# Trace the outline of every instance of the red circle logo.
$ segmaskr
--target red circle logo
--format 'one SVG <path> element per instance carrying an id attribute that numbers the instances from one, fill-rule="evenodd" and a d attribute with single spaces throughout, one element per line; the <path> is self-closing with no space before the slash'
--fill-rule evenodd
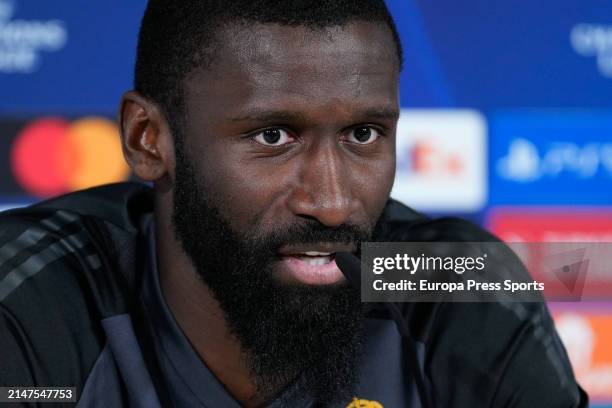
<path id="1" fill-rule="evenodd" d="M 46 118 L 35 120 L 25 127 L 16 138 L 11 154 L 13 173 L 17 181 L 25 191 L 38 197 L 48 197 L 102 184 L 127 180 L 130 172 L 122 154 L 119 132 L 115 123 L 104 118 L 88 117 L 71 122 L 58 118 Z"/>

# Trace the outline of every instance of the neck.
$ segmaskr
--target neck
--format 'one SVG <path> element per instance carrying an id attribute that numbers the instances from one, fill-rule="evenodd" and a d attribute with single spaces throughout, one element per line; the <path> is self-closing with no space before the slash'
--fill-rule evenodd
<path id="1" fill-rule="evenodd" d="M 209 289 L 199 277 L 191 261 L 177 241 L 169 219 L 163 219 L 156 211 L 156 232 L 158 267 L 162 292 L 168 306 L 185 335 L 197 353 L 211 371 L 233 396 L 238 401 L 244 406 L 251 407 L 259 406 L 265 401 L 257 392 L 255 383 L 246 364 L 238 339 L 231 334 L 221 307 Z"/>

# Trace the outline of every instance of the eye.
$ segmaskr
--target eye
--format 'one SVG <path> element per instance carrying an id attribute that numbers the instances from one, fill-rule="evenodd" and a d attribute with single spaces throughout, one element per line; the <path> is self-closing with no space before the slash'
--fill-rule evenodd
<path id="1" fill-rule="evenodd" d="M 374 128 L 370 126 L 360 126 L 353 129 L 349 131 L 347 138 L 349 142 L 363 145 L 370 144 L 376 141 L 381 135 L 379 131 Z"/>
<path id="2" fill-rule="evenodd" d="M 288 132 L 282 129 L 278 128 L 270 128 L 259 132 L 253 135 L 252 138 L 256 142 L 265 146 L 281 146 L 295 141 L 295 139 L 290 136 Z"/>

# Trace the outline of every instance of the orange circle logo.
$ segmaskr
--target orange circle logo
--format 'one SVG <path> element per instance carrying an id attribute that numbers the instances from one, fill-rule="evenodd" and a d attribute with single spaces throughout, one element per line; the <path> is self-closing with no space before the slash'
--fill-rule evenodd
<path id="1" fill-rule="evenodd" d="M 24 190 L 33 195 L 40 197 L 47 197 L 102 184 L 127 180 L 130 170 L 123 157 L 118 128 L 114 122 L 103 118 L 89 117 L 77 120 L 71 123 L 61 118 L 46 118 L 35 120 L 25 127 L 16 138 L 11 153 L 13 173 L 17 181 Z"/>

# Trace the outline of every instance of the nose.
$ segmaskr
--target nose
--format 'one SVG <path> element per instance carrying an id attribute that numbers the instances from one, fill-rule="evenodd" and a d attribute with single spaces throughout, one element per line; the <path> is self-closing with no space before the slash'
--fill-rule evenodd
<path id="1" fill-rule="evenodd" d="M 347 161 L 343 159 L 338 146 L 332 143 L 319 147 L 315 152 L 306 156 L 301 164 L 300 172 L 297 183 L 289 194 L 288 205 L 293 214 L 301 217 L 314 218 L 326 226 L 335 227 L 347 222 L 356 211 L 359 204 L 352 194 L 351 174 Z"/>

